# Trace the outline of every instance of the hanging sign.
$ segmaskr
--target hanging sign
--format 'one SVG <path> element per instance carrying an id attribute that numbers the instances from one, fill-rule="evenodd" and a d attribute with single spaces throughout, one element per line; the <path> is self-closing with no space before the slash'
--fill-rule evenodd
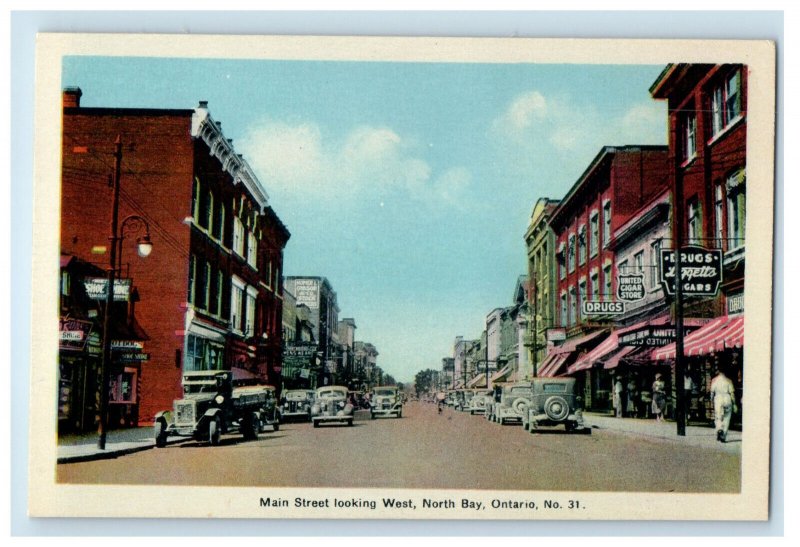
<path id="1" fill-rule="evenodd" d="M 618 277 L 617 298 L 622 301 L 629 302 L 637 302 L 643 300 L 645 297 L 644 274 L 620 274 Z"/>
<path id="2" fill-rule="evenodd" d="M 59 342 L 59 349 L 66 350 L 82 350 L 92 328 L 92 323 L 88 321 L 73 319 L 60 319 Z"/>
<path id="3" fill-rule="evenodd" d="M 683 296 L 714 296 L 718 293 L 722 278 L 722 249 L 707 249 L 695 246 L 690 246 L 681 249 L 681 279 Z M 676 274 L 675 250 L 662 249 L 660 253 L 660 278 L 665 291 L 669 295 L 674 295 Z"/>
<path id="4" fill-rule="evenodd" d="M 582 302 L 582 313 L 587 316 L 598 315 L 619 315 L 625 313 L 625 307 L 624 302 L 616 301 L 597 301 L 590 300 Z"/>
<path id="5" fill-rule="evenodd" d="M 107 296 L 108 279 L 104 278 L 86 278 L 84 281 L 84 286 L 88 297 L 94 300 L 106 300 Z M 131 287 L 131 279 L 114 279 L 113 301 L 128 301 Z"/>

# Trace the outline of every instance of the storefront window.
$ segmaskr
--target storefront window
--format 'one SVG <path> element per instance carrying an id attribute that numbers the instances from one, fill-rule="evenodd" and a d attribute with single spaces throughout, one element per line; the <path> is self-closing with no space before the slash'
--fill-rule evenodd
<path id="1" fill-rule="evenodd" d="M 727 182 L 728 198 L 727 197 L 728 213 L 728 228 L 729 248 L 731 249 L 743 246 L 745 242 L 745 196 L 745 177 L 743 171 L 739 171 L 730 177 Z"/>
<path id="2" fill-rule="evenodd" d="M 223 368 L 223 346 L 210 340 L 190 334 L 187 338 L 187 344 L 186 357 L 184 363 L 185 371 L 220 370 Z"/>

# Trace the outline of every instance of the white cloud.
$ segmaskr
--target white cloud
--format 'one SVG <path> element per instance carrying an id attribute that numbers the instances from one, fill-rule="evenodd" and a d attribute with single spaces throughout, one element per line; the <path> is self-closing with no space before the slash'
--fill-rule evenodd
<path id="1" fill-rule="evenodd" d="M 513 131 L 521 131 L 531 127 L 535 119 L 540 120 L 547 116 L 547 102 L 542 94 L 537 91 L 530 91 L 515 98 L 501 118 L 501 123 L 507 124 Z"/>
<path id="2" fill-rule="evenodd" d="M 422 153 L 430 153 L 428 146 L 422 146 L 387 127 L 358 126 L 338 140 L 327 135 L 318 125 L 308 122 L 291 125 L 281 121 L 267 120 L 252 127 L 246 135 L 238 141 L 243 154 L 256 171 L 270 195 L 288 198 L 312 192 L 322 199 L 351 199 L 357 195 L 364 199 L 398 191 L 411 198 L 434 205 L 436 200 L 455 204 L 472 179 L 466 168 L 452 168 L 437 177 Z"/>

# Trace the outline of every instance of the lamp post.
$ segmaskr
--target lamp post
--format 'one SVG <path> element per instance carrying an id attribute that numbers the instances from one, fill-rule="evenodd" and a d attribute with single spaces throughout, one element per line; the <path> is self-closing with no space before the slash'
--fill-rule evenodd
<path id="1" fill-rule="evenodd" d="M 114 159 L 115 157 L 110 232 L 110 249 L 109 266 L 107 277 L 105 309 L 103 323 L 103 341 L 102 356 L 99 374 L 101 383 L 100 390 L 98 436 L 98 446 L 99 450 L 105 450 L 107 431 L 107 416 L 109 397 L 108 391 L 111 355 L 111 321 L 114 298 L 114 290 L 117 268 L 117 255 L 119 251 L 119 266 L 121 270 L 121 244 L 124 239 L 124 231 L 127 226 L 139 232 L 143 227 L 145 231 L 143 236 L 137 239 L 137 248 L 139 256 L 148 257 L 152 250 L 152 244 L 150 240 L 149 227 L 145 219 L 137 215 L 128 216 L 118 226 L 122 146 L 121 137 L 117 136 L 115 143 Z"/>

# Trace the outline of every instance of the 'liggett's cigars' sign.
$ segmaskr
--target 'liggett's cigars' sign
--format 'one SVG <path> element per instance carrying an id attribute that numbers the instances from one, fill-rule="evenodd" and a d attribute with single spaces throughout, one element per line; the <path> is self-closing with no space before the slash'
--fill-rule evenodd
<path id="1" fill-rule="evenodd" d="M 707 249 L 700 247 L 691 246 L 681 249 L 681 287 L 684 296 L 713 296 L 717 294 L 722 280 L 722 251 L 718 249 Z M 662 249 L 660 253 L 660 274 L 662 286 L 667 294 L 675 295 L 676 263 L 675 251 Z"/>

